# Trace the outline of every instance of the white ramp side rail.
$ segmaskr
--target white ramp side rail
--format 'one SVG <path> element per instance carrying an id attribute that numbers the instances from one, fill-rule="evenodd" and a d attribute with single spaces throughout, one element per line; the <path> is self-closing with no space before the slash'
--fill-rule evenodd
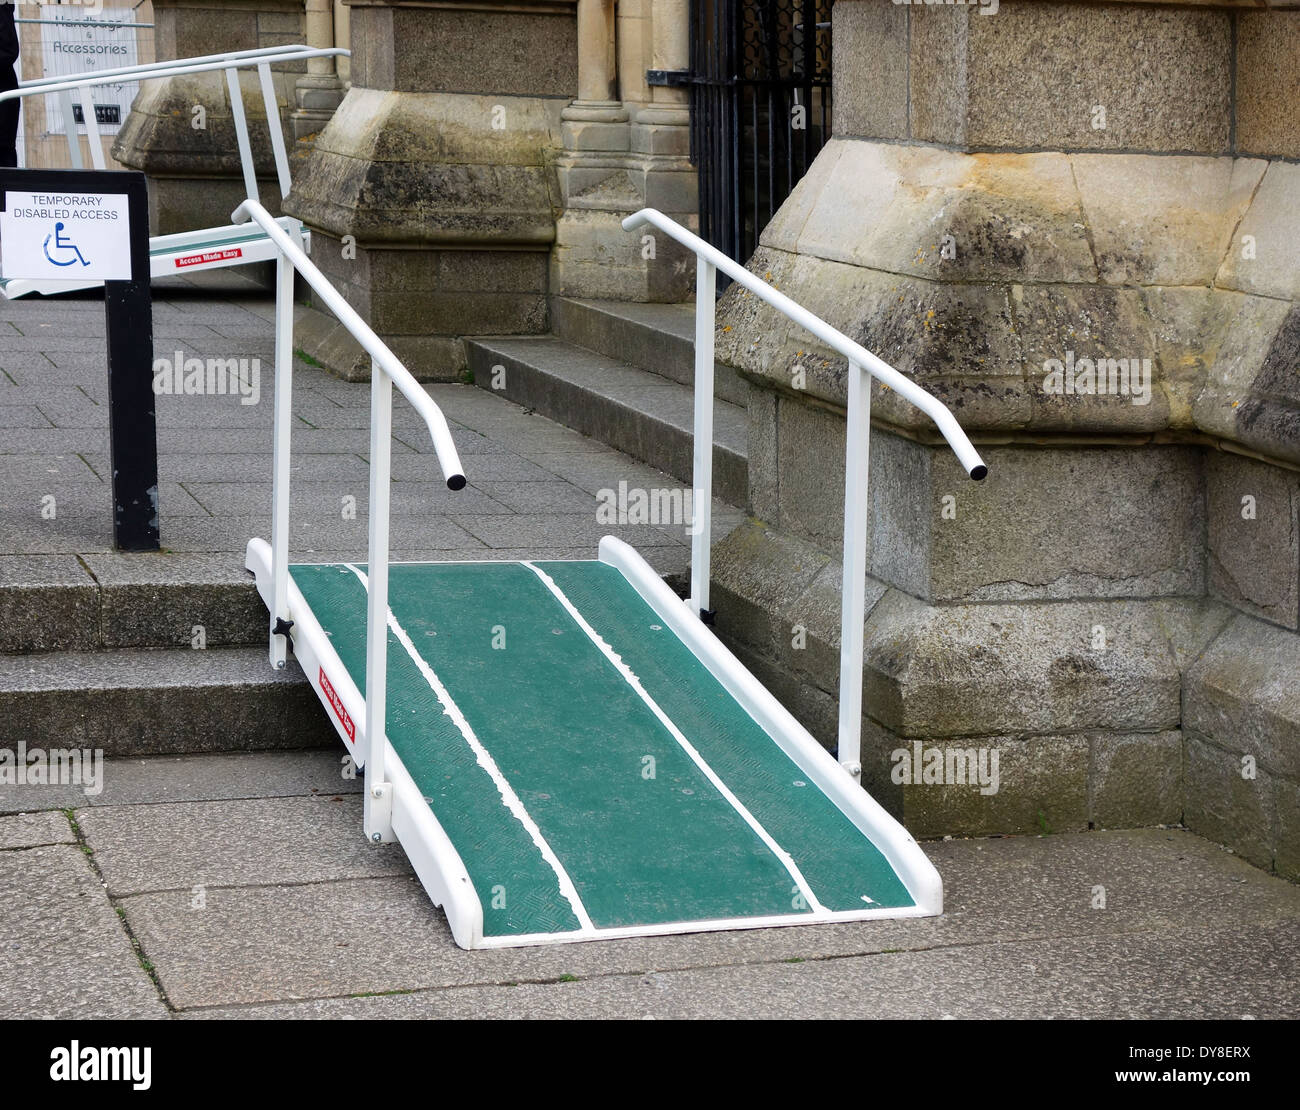
<path id="1" fill-rule="evenodd" d="M 313 58 L 350 55 L 347 49 L 288 45 L 158 62 L 89 73 L 83 76 L 43 78 L 24 82 L 17 89 L 0 93 L 0 102 L 52 94 L 59 95 L 65 119 L 73 120 L 73 92 L 80 94 L 93 168 L 101 170 L 108 164 L 104 136 L 100 133 L 91 98 L 91 88 L 118 83 L 125 79 L 140 81 L 213 72 L 225 72 L 246 195 L 254 198 L 259 195 L 251 142 L 238 70 L 257 69 L 281 197 L 287 196 L 291 186 L 289 160 L 270 66 Z M 151 276 L 160 277 L 182 270 L 208 269 L 274 259 L 276 253 L 263 241 L 248 244 L 246 229 L 224 226 L 151 239 Z M 87 288 L 96 284 L 73 281 L 35 283 L 14 281 L 3 285 L 4 296 L 11 298 L 34 292 L 51 293 Z M 67 127 L 66 135 L 72 168 L 85 168 L 76 127 Z M 303 234 L 299 222 L 283 216 L 279 223 L 291 234 Z"/>
<path id="2" fill-rule="evenodd" d="M 623 226 L 628 231 L 650 224 L 693 252 L 697 259 L 696 306 L 693 506 L 690 607 L 701 614 L 709 610 L 711 508 L 714 383 L 715 287 L 718 270 L 777 309 L 848 360 L 847 446 L 844 523 L 838 749 L 840 763 L 857 782 L 861 777 L 861 724 L 863 679 L 867 518 L 869 513 L 868 476 L 871 393 L 870 376 L 878 379 L 930 416 L 971 478 L 979 482 L 987 475 L 987 467 L 953 415 L 941 401 L 854 341 L 679 224 L 648 207 L 624 219 Z"/>
<path id="3" fill-rule="evenodd" d="M 425 420 L 448 487 L 456 491 L 467 484 L 459 457 L 443 412 L 398 359 L 258 201 L 249 198 L 231 216 L 235 224 L 254 221 L 277 249 L 272 551 L 272 628 L 269 647 L 272 666 L 285 667 L 289 629 L 289 498 L 295 269 L 371 357 L 371 411 L 365 714 L 366 735 L 364 829 L 371 841 L 388 842 L 395 840 L 392 824 L 392 787 L 385 774 L 386 742 L 388 579 L 392 422 L 392 389 L 394 384 Z"/>

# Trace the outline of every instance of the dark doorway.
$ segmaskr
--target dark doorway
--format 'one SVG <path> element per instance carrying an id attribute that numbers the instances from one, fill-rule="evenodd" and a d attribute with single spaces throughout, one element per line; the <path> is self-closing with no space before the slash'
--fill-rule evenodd
<path id="1" fill-rule="evenodd" d="M 831 60 L 830 0 L 691 0 L 691 158 L 699 172 L 701 237 L 742 263 L 754 252 L 760 233 L 806 171 L 830 135 Z"/>

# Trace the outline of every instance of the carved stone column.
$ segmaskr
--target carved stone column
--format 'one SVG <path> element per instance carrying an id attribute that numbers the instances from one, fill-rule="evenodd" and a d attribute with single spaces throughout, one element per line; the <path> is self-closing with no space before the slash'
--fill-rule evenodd
<path id="1" fill-rule="evenodd" d="M 626 151 L 628 147 L 628 114 L 618 97 L 617 69 L 615 43 L 614 0 L 578 0 L 577 13 L 579 96 L 564 111 L 563 142 L 567 151 Z"/>
<path id="2" fill-rule="evenodd" d="M 648 301 L 677 301 L 689 297 L 694 271 L 682 251 L 664 237 L 628 236 L 619 226 L 624 215 L 651 205 L 689 225 L 696 221 L 695 175 L 685 158 L 689 145 L 689 114 L 682 90 L 647 87 L 647 69 L 686 67 L 687 6 L 685 0 L 626 0 L 618 7 L 618 39 L 611 44 L 609 30 L 613 5 L 604 0 L 585 0 L 579 4 L 581 95 L 565 112 L 565 150 L 557 164 L 564 211 L 559 220 L 551 273 L 552 294 Z M 616 73 L 615 57 L 623 65 Z"/>
<path id="3" fill-rule="evenodd" d="M 294 135 L 299 140 L 313 136 L 323 129 L 343 99 L 344 87 L 338 73 L 335 57 L 308 59 L 306 73 L 297 79 L 295 89 L 297 106 L 292 114 Z M 314 48 L 328 48 L 347 45 L 346 41 L 340 42 L 336 35 L 333 0 L 305 0 L 305 31 L 307 44 Z"/>

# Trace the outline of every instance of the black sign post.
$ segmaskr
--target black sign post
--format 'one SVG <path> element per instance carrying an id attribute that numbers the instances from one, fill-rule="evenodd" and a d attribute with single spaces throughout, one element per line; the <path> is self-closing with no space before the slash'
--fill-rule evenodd
<path id="1" fill-rule="evenodd" d="M 150 551 L 159 549 L 159 525 L 155 396 L 153 389 L 153 348 L 147 189 L 145 175 L 136 172 L 86 171 L 0 170 L 0 212 L 7 211 L 8 193 L 19 193 L 61 198 L 80 196 L 125 199 L 129 221 L 130 279 L 104 281 L 105 296 L 110 436 L 110 463 L 113 485 L 115 547 L 124 551 Z M 17 273 L 22 261 L 5 255 L 3 269 L 5 278 Z M 65 224 L 50 218 L 51 234 L 61 237 Z M 70 238 L 54 240 L 63 251 L 75 250 Z"/>

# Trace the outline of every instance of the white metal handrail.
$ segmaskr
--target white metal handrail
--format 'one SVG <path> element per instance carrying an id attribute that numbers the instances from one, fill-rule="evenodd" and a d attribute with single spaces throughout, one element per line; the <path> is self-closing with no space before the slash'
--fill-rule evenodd
<path id="1" fill-rule="evenodd" d="M 290 55 L 312 49 L 304 44 L 291 44 L 283 46 L 266 47 L 226 52 L 174 61 L 160 60 L 149 63 L 138 63 L 128 66 L 93 71 L 93 76 L 122 78 L 154 70 L 158 67 L 185 64 L 200 64 L 217 61 L 226 61 Z M 20 81 L 19 88 L 25 88 L 45 85 L 73 79 L 66 75 L 53 75 Z M 110 23 L 103 26 L 135 29 L 149 25 Z M 48 22 L 64 26 L 64 21 L 25 21 L 30 22 Z"/>
<path id="2" fill-rule="evenodd" d="M 288 625 L 288 567 L 290 455 L 295 269 L 372 358 L 365 708 L 366 761 L 365 828 L 367 836 L 382 841 L 392 841 L 392 791 L 385 774 L 388 581 L 392 421 L 392 388 L 394 384 L 425 420 L 448 487 L 457 491 L 467 484 L 459 456 L 443 412 L 399 360 L 259 202 L 249 198 L 233 214 L 232 223 L 256 222 L 278 249 L 277 265 L 273 481 L 271 662 L 277 669 L 286 666 Z"/>
<path id="3" fill-rule="evenodd" d="M 709 602 L 714 385 L 715 285 L 718 270 L 780 311 L 849 361 L 839 711 L 839 763 L 859 782 L 861 777 L 861 723 L 863 678 L 867 518 L 869 514 L 868 477 L 871 390 L 870 374 L 930 415 L 972 480 L 985 478 L 988 468 L 949 409 L 938 399 L 854 341 L 661 212 L 647 207 L 623 220 L 622 225 L 628 231 L 650 224 L 691 250 L 697 258 L 696 302 L 694 455 L 691 578 L 691 608 L 698 613 L 708 612 Z"/>
<path id="4" fill-rule="evenodd" d="M 75 120 L 72 93 L 79 92 L 93 167 L 103 171 L 107 161 L 90 91 L 95 86 L 121 83 L 124 75 L 138 81 L 211 72 L 225 71 L 247 197 L 259 196 L 238 69 L 257 68 L 281 195 L 287 196 L 291 186 L 288 158 L 270 67 L 286 61 L 333 56 L 351 56 L 345 48 L 312 48 L 298 45 L 206 56 L 217 60 L 191 59 L 158 62 L 112 71 L 100 71 L 69 78 L 40 79 L 21 85 L 17 89 L 0 93 L 0 102 L 32 96 L 53 94 L 59 97 L 72 168 L 84 168 Z"/>

